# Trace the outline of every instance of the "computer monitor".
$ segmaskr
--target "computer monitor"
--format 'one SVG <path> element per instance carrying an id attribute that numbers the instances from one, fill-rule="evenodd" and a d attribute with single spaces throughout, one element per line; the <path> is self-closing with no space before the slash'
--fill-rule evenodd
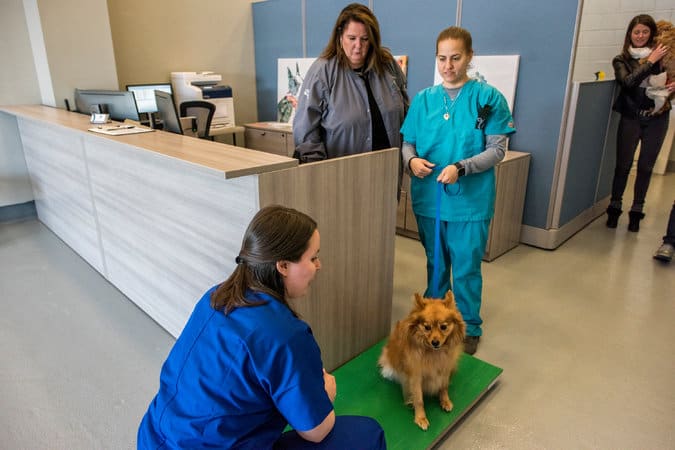
<path id="1" fill-rule="evenodd" d="M 155 90 L 154 93 L 156 103 L 159 116 L 163 123 L 163 130 L 179 134 L 183 134 L 183 132 L 180 121 L 179 116 L 174 103 L 172 94 L 159 90 Z"/>
<path id="2" fill-rule="evenodd" d="M 159 90 L 167 93 L 172 94 L 171 83 L 156 83 L 154 84 L 131 84 L 126 86 L 127 91 L 133 92 L 138 110 L 139 113 L 153 113 L 158 111 L 155 99 L 154 91 Z"/>
<path id="3" fill-rule="evenodd" d="M 113 120 L 123 121 L 129 119 L 139 121 L 139 115 L 133 93 L 126 91 L 98 90 L 89 90 L 75 89 L 75 103 L 77 111 L 84 114 L 91 114 L 92 110 L 92 106 L 103 104 L 107 106 L 107 112 Z"/>

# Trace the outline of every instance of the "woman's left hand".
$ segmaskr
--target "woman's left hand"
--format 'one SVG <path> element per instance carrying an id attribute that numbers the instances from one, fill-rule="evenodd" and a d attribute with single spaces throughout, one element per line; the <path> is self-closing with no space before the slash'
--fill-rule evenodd
<path id="1" fill-rule="evenodd" d="M 455 165 L 447 165 L 441 172 L 437 178 L 437 181 L 444 184 L 452 184 L 456 183 L 459 177 L 458 170 Z"/>

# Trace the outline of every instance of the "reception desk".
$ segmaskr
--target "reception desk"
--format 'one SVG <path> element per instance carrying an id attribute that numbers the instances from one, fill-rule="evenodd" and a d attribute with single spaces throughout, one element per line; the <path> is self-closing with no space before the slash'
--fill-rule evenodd
<path id="1" fill-rule="evenodd" d="M 87 116 L 45 106 L 0 107 L 0 112 L 16 117 L 40 221 L 172 335 L 179 335 L 195 304 L 206 289 L 223 280 L 232 272 L 246 226 L 261 207 L 276 203 L 303 210 L 317 220 L 322 239 L 321 256 L 323 265 L 307 297 L 293 303 L 297 311 L 312 326 L 328 369 L 335 368 L 389 334 L 393 280 L 398 151 L 394 149 L 298 166 L 296 159 L 159 131 L 123 136 L 106 136 L 86 131 L 91 127 Z"/>

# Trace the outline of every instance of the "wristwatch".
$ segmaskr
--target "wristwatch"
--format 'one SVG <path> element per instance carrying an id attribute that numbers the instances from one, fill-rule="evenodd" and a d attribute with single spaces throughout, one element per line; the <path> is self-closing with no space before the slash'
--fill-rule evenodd
<path id="1" fill-rule="evenodd" d="M 458 177 L 461 177 L 465 175 L 465 167 L 460 163 L 462 162 L 457 162 L 453 165 L 457 168 L 458 172 Z"/>

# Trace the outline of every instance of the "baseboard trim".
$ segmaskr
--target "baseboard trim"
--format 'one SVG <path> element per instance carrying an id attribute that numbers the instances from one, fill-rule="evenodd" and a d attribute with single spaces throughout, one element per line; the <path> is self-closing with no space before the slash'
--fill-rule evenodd
<path id="1" fill-rule="evenodd" d="M 525 225 L 522 226 L 521 231 L 520 241 L 525 244 L 548 250 L 553 250 L 557 248 L 574 235 L 604 213 L 608 205 L 609 198 L 606 198 L 581 213 L 571 221 L 559 228 L 544 229 Z"/>
<path id="2" fill-rule="evenodd" d="M 38 218 L 34 200 L 24 203 L 4 206 L 0 207 L 0 223 L 8 223 Z"/>

